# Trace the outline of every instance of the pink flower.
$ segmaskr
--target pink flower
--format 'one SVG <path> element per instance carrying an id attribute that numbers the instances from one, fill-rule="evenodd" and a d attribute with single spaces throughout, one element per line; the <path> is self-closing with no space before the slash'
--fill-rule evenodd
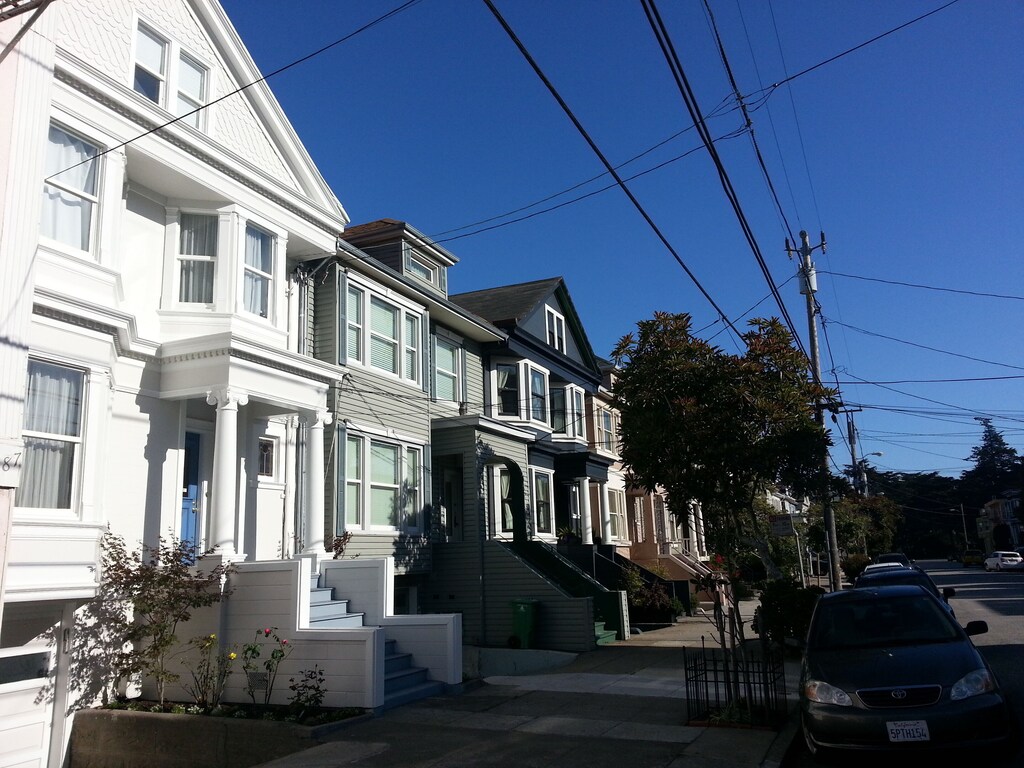
<path id="1" fill-rule="evenodd" d="M 282 645 L 286 645 L 288 644 L 288 640 L 286 639 L 280 641 Z"/>
<path id="2" fill-rule="evenodd" d="M 263 630 L 265 635 L 265 636 L 269 636 L 271 634 L 272 630 L 268 628 L 267 628 Z"/>

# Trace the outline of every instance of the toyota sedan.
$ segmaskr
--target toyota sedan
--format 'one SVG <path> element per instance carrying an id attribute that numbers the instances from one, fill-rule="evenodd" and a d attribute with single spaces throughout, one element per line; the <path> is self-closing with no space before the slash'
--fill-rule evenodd
<path id="1" fill-rule="evenodd" d="M 935 595 L 916 585 L 854 589 L 822 595 L 813 613 L 802 663 L 800 697 L 802 731 L 809 750 L 816 757 L 833 752 L 880 751 L 904 753 L 960 747 L 988 749 L 1010 755 L 1016 747 L 1012 716 L 995 676 L 968 636 L 989 631 L 985 621 L 972 621 L 963 629 Z"/>

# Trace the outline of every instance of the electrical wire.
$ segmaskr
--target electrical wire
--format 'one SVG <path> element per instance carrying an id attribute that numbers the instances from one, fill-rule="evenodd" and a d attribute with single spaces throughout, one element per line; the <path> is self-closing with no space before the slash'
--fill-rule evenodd
<path id="1" fill-rule="evenodd" d="M 535 60 L 495 6 L 492 0 L 483 0 L 498 22 L 565 113 L 592 150 L 662 243 L 669 251 L 690 279 L 740 341 L 742 336 L 690 269 L 619 175 L 547 77 Z"/>
<path id="2" fill-rule="evenodd" d="M 825 274 L 840 277 L 900 286 L 981 297 L 1024 301 L 1024 296 L 965 290 L 899 281 L 855 275 L 825 270 L 819 270 L 819 274 Z"/>

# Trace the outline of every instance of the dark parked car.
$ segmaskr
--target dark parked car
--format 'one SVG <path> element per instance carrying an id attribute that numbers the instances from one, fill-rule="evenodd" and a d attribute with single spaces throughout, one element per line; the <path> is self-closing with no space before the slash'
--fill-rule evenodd
<path id="1" fill-rule="evenodd" d="M 953 747 L 983 748 L 1008 756 L 1016 750 L 1016 735 L 1011 713 L 996 678 L 968 636 L 989 631 L 986 622 L 975 621 L 962 628 L 934 595 L 918 585 L 861 588 L 824 594 L 817 601 L 808 632 L 801 673 L 800 702 L 802 731 L 809 750 L 817 758 L 826 753 L 868 750 L 910 752 L 943 750 Z"/>
<path id="2" fill-rule="evenodd" d="M 873 563 L 898 563 L 908 567 L 913 567 L 913 561 L 904 553 L 893 552 L 879 555 L 874 558 Z"/>
<path id="3" fill-rule="evenodd" d="M 953 610 L 949 604 L 948 600 L 955 595 L 955 589 L 951 587 L 946 587 L 940 592 L 933 580 L 923 571 L 913 568 L 888 568 L 883 570 L 867 572 L 858 577 L 854 583 L 854 588 L 863 588 L 907 584 L 915 584 L 923 587 L 944 603 L 952 614 Z"/>

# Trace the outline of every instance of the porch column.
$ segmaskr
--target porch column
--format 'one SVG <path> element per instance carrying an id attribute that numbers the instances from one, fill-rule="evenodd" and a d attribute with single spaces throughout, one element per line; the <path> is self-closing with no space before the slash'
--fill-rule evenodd
<path id="1" fill-rule="evenodd" d="M 600 510 L 599 510 L 601 529 L 601 537 L 604 544 L 612 544 L 612 530 L 608 481 L 599 482 L 599 490 Z"/>
<path id="2" fill-rule="evenodd" d="M 694 504 L 695 514 L 695 520 L 697 536 L 698 548 L 697 554 L 704 556 L 707 554 L 702 510 L 699 504 Z"/>
<path id="3" fill-rule="evenodd" d="M 238 502 L 237 496 L 238 458 L 238 407 L 248 403 L 248 393 L 228 388 L 207 392 L 207 403 L 216 407 L 213 471 L 211 495 L 211 542 L 213 551 L 227 559 L 234 559 L 238 554 L 235 548 L 235 533 Z"/>
<path id="4" fill-rule="evenodd" d="M 302 554 L 322 555 L 326 552 L 325 541 L 324 478 L 324 426 L 333 422 L 333 416 L 328 410 L 318 410 L 302 414 L 301 419 L 306 428 L 306 473 L 305 496 L 303 514 L 303 545 Z"/>
<path id="5" fill-rule="evenodd" d="M 577 478 L 579 503 L 582 524 L 581 527 L 582 543 L 586 545 L 593 545 L 593 524 L 591 516 L 590 489 L 590 481 L 588 477 Z"/>
<path id="6" fill-rule="evenodd" d="M 688 552 L 695 557 L 699 555 L 699 546 L 697 536 L 696 511 L 696 504 L 692 502 L 687 504 L 687 522 Z"/>

